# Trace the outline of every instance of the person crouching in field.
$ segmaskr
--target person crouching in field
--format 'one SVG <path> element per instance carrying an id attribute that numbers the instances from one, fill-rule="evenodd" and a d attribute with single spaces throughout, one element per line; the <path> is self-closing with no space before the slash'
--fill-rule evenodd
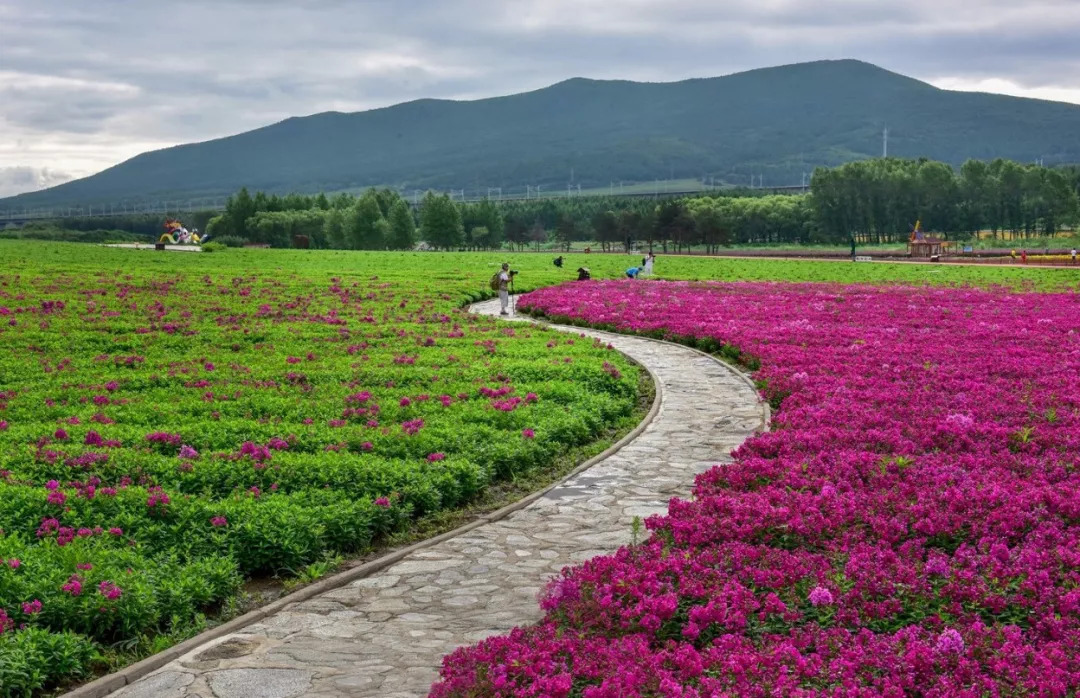
<path id="1" fill-rule="evenodd" d="M 577 276 L 577 281 L 586 281 L 591 279 L 590 270 L 586 267 L 581 267 L 577 269 L 578 278 Z"/>

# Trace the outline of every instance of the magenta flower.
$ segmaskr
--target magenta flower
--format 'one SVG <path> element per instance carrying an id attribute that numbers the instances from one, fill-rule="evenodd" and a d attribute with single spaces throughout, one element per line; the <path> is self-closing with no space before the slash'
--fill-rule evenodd
<path id="1" fill-rule="evenodd" d="M 7 563 L 10 569 L 14 570 L 20 568 L 22 564 L 20 559 L 16 558 L 10 558 Z"/>
<path id="2" fill-rule="evenodd" d="M 402 397 L 399 403 L 400 407 L 407 407 L 411 405 L 411 401 L 410 398 L 406 397 Z"/>
<path id="3" fill-rule="evenodd" d="M 88 571 L 92 570 L 93 566 L 91 563 L 77 563 L 76 568 L 80 570 Z"/>
<path id="4" fill-rule="evenodd" d="M 950 574 L 950 568 L 948 563 L 944 558 L 938 557 L 934 557 L 928 560 L 924 568 L 926 574 L 937 576 L 946 576 Z"/>
<path id="5" fill-rule="evenodd" d="M 61 428 L 57 428 L 54 433 L 54 438 L 59 441 L 68 440 L 69 436 L 65 429 Z"/>
<path id="6" fill-rule="evenodd" d="M 80 596 L 83 588 L 83 579 L 78 575 L 72 575 L 66 583 L 61 588 L 61 590 L 73 596 Z"/>
<path id="7" fill-rule="evenodd" d="M 383 496 L 375 499 L 374 504 L 379 507 L 386 508 L 390 507 L 390 501 L 387 497 Z"/>
<path id="8" fill-rule="evenodd" d="M 945 654 L 959 654 L 963 652 L 965 648 L 965 644 L 962 636 L 957 630 L 950 628 L 942 632 L 939 636 L 935 645 L 935 649 L 939 652 Z"/>
<path id="9" fill-rule="evenodd" d="M 66 496 L 63 492 L 57 491 L 51 491 L 47 496 L 47 501 L 51 504 L 59 506 L 63 506 L 66 501 Z"/>
<path id="10" fill-rule="evenodd" d="M 445 459 L 445 454 L 440 452 L 436 452 L 428 455 L 427 460 L 430 462 L 436 462 L 441 461 Z"/>
<path id="11" fill-rule="evenodd" d="M 228 523 L 226 517 L 220 516 L 215 516 L 210 519 L 210 522 L 213 527 L 225 527 Z"/>
<path id="12" fill-rule="evenodd" d="M 0 421 L 0 431 L 4 431 L 8 429 L 9 425 L 7 421 L 1 420 Z"/>
<path id="13" fill-rule="evenodd" d="M 826 588 L 817 585 L 810 593 L 808 598 L 812 606 L 816 607 L 821 606 L 831 605 L 834 599 L 830 591 Z"/>
<path id="14" fill-rule="evenodd" d="M 361 449 L 364 451 L 371 451 L 373 448 L 373 443 L 369 441 L 366 441 L 361 444 Z"/>
<path id="15" fill-rule="evenodd" d="M 56 480 L 51 480 L 46 483 L 45 488 L 50 491 L 56 491 L 60 488 L 60 483 Z"/>
<path id="16" fill-rule="evenodd" d="M 38 613 L 42 610 L 42 604 L 40 600 L 35 599 L 32 601 L 22 603 L 22 610 L 25 615 L 34 615 Z"/>
<path id="17" fill-rule="evenodd" d="M 190 446 L 185 444 L 181 446 L 178 457 L 185 460 L 194 460 L 199 458 L 199 452 Z"/>
<path id="18" fill-rule="evenodd" d="M 99 593 L 108 600 L 116 600 L 122 596 L 122 592 L 121 588 L 110 581 L 102 581 L 99 585 Z"/>
<path id="19" fill-rule="evenodd" d="M 101 446 L 104 444 L 104 440 L 100 434 L 97 431 L 89 430 L 84 439 L 84 445 L 93 446 Z"/>
<path id="20" fill-rule="evenodd" d="M 527 428 L 522 431 L 522 436 L 526 439 L 532 439 L 536 436 L 534 430 L 530 428 Z"/>

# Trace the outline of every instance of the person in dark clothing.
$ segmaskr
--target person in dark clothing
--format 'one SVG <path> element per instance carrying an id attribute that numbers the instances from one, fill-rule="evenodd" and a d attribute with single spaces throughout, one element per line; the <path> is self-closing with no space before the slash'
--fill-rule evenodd
<path id="1" fill-rule="evenodd" d="M 563 266 L 564 261 L 562 256 L 560 254 L 560 256 L 554 259 L 553 262 L 554 266 L 558 268 L 562 268 Z"/>
<path id="2" fill-rule="evenodd" d="M 850 236 L 850 252 L 852 261 L 854 262 L 856 258 L 856 242 L 854 236 Z"/>
<path id="3" fill-rule="evenodd" d="M 589 269 L 585 267 L 582 267 L 577 270 L 578 275 L 577 280 L 582 281 L 590 280 L 591 278 Z"/>

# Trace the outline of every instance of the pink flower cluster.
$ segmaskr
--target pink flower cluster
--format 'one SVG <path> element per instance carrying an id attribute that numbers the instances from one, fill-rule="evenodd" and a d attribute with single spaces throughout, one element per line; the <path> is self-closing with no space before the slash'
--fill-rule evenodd
<path id="1" fill-rule="evenodd" d="M 699 475 L 691 501 L 672 499 L 667 515 L 645 521 L 653 535 L 644 543 L 566 570 L 541 601 L 547 615 L 539 624 L 448 655 L 432 696 L 680 696 L 1071 696 L 1080 690 L 1080 300 L 1077 294 L 1015 294 L 998 290 L 848 287 L 818 285 L 607 282 L 545 289 L 520 298 L 520 310 L 696 344 L 757 368 L 755 378 L 777 410 L 772 431 L 752 438 L 734 452 L 735 462 Z"/>

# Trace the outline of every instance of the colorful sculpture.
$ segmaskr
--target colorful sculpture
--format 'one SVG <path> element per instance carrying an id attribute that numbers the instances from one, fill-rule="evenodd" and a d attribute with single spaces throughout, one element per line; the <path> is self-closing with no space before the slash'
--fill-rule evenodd
<path id="1" fill-rule="evenodd" d="M 178 219 L 167 219 L 164 225 L 165 231 L 159 239 L 159 243 L 176 244 L 200 244 L 205 241 L 205 237 L 200 237 L 197 230 L 188 231 Z"/>

